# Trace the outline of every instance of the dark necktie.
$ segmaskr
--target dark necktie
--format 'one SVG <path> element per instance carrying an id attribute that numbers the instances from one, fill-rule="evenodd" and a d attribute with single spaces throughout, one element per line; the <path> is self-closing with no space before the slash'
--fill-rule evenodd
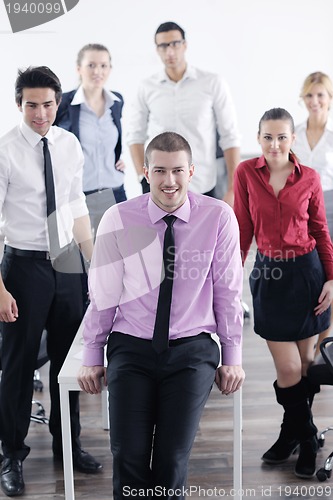
<path id="1" fill-rule="evenodd" d="M 170 314 L 174 273 L 175 242 L 173 225 L 177 217 L 173 215 L 162 217 L 167 226 L 164 236 L 163 253 L 164 278 L 160 286 L 157 309 L 152 344 L 153 347 L 156 352 L 160 353 L 164 351 L 168 348 L 169 338 L 169 330 Z"/>
<path id="2" fill-rule="evenodd" d="M 56 216 L 56 206 L 55 193 L 53 173 L 52 165 L 50 153 L 48 146 L 48 140 L 45 136 L 41 139 L 43 142 L 44 166 L 45 182 L 46 193 L 47 215 L 47 223 L 49 236 L 50 250 L 51 257 L 56 257 L 60 251 L 59 244 L 58 232 Z"/>

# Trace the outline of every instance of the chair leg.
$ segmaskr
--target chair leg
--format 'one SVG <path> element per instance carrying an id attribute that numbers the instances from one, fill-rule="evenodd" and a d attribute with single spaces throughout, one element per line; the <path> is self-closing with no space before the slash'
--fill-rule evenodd
<path id="1" fill-rule="evenodd" d="M 333 427 L 330 426 L 328 427 L 322 431 L 321 431 L 319 435 L 318 440 L 320 447 L 322 447 L 324 446 L 325 438 L 325 434 L 330 431 L 333 431 Z"/>
<path id="2" fill-rule="evenodd" d="M 36 405 L 37 407 L 37 411 L 33 413 L 31 413 L 30 420 L 37 423 L 49 425 L 49 420 L 45 415 L 45 410 L 43 406 L 40 402 L 36 400 L 32 400 L 32 405 Z"/>
<path id="3" fill-rule="evenodd" d="M 317 479 L 322 482 L 331 477 L 333 465 L 333 451 L 327 458 L 325 462 L 324 467 L 319 469 L 316 474 Z"/>

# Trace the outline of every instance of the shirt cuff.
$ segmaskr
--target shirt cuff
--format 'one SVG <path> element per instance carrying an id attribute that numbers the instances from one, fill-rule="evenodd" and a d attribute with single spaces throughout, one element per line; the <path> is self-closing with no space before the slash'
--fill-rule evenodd
<path id="1" fill-rule="evenodd" d="M 102 348 L 96 348 L 92 349 L 87 347 L 84 347 L 83 353 L 82 364 L 84 366 L 104 366 L 104 349 Z"/>
<path id="2" fill-rule="evenodd" d="M 238 365 L 242 365 L 242 347 L 240 346 L 222 346 L 221 353 L 221 355 L 222 365 L 233 366 Z"/>

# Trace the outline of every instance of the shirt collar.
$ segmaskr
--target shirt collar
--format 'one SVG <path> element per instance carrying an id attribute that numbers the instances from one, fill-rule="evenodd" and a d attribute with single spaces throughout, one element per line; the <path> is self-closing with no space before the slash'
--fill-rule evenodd
<path id="1" fill-rule="evenodd" d="M 264 155 L 262 155 L 262 156 L 258 158 L 256 164 L 255 163 L 255 168 L 258 169 L 265 167 L 267 168 L 267 164 Z M 290 159 L 295 166 L 298 172 L 300 173 L 301 170 L 298 162 L 295 157 L 290 157 Z"/>
<path id="2" fill-rule="evenodd" d="M 197 79 L 197 70 L 192 66 L 187 66 L 184 74 L 181 80 L 179 81 L 183 81 L 186 79 Z M 170 82 L 175 83 L 168 76 L 164 68 L 158 75 L 158 79 L 161 83 L 166 82 Z"/>
<path id="3" fill-rule="evenodd" d="M 71 105 L 76 105 L 87 104 L 85 97 L 85 96 L 82 85 L 80 85 L 75 94 L 71 102 Z M 115 101 L 120 101 L 120 99 L 112 92 L 107 89 L 103 89 L 104 96 L 105 98 L 107 108 L 112 107 Z"/>
<path id="4" fill-rule="evenodd" d="M 326 126 L 325 128 L 330 131 L 333 131 L 333 121 L 331 117 L 329 116 L 327 121 Z M 307 120 L 305 120 L 305 121 L 299 124 L 298 127 L 299 130 L 305 130 L 306 132 L 307 126 Z"/>
<path id="5" fill-rule="evenodd" d="M 41 135 L 36 132 L 30 127 L 22 120 L 21 124 L 20 125 L 20 130 L 23 136 L 26 140 L 33 148 L 41 141 L 42 137 Z M 51 126 L 50 128 L 46 135 L 45 136 L 52 145 L 54 142 L 54 136 L 53 129 Z"/>
<path id="6" fill-rule="evenodd" d="M 190 204 L 189 198 L 187 197 L 183 205 L 171 213 L 165 211 L 158 207 L 153 201 L 149 195 L 148 206 L 148 212 L 151 222 L 154 224 L 160 220 L 167 215 L 174 215 L 185 222 L 189 222 L 191 209 Z"/>

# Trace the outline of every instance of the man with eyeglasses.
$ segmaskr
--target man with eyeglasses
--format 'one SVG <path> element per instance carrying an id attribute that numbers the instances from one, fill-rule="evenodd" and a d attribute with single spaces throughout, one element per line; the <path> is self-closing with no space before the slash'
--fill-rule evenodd
<path id="1" fill-rule="evenodd" d="M 233 173 L 240 160 L 239 146 L 240 141 L 234 108 L 227 84 L 218 75 L 189 66 L 185 58 L 187 47 L 184 30 L 175 22 L 167 22 L 160 25 L 155 34 L 155 42 L 158 54 L 164 66 L 164 70 L 143 81 L 139 87 L 137 97 L 132 109 L 129 127 L 128 142 L 133 160 L 143 192 L 149 191 L 149 186 L 143 172 L 145 143 L 164 131 L 174 131 L 184 136 L 192 146 L 194 162 L 197 166 L 196 175 L 190 186 L 191 191 L 216 197 L 215 185 L 217 181 L 216 138 L 218 133 L 219 140 L 218 145 L 222 148 L 227 171 L 227 187 L 223 199 L 233 206 Z"/>

